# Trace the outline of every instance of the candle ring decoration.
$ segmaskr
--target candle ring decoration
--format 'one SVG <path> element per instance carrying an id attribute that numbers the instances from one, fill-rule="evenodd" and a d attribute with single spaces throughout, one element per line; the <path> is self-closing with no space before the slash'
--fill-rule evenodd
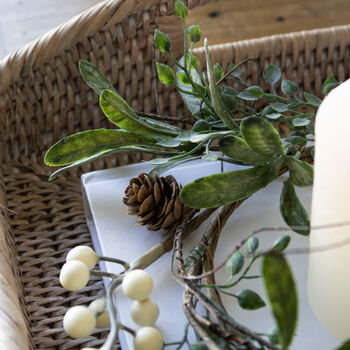
<path id="1" fill-rule="evenodd" d="M 241 204 L 283 174 L 287 174 L 280 197 L 280 213 L 287 226 L 296 234 L 308 236 L 310 232 L 309 216 L 298 197 L 295 187 L 308 187 L 313 185 L 314 134 L 314 119 L 322 100 L 310 93 L 301 91 L 296 83 L 282 78 L 281 69 L 272 63 L 262 68 L 255 58 L 249 58 L 224 68 L 212 62 L 206 39 L 204 40 L 205 72 L 201 70 L 201 63 L 195 55 L 194 45 L 200 41 L 202 34 L 198 25 L 186 26 L 187 8 L 182 1 L 175 0 L 175 12 L 182 22 L 184 34 L 184 50 L 182 58 L 174 57 L 169 36 L 155 28 L 154 44 L 169 64 L 155 62 L 155 72 L 160 82 L 178 91 L 191 114 L 191 128 L 175 126 L 176 117 L 162 117 L 157 104 L 155 114 L 136 112 L 121 96 L 97 68 L 89 61 L 80 61 L 79 68 L 83 79 L 99 96 L 100 107 L 115 129 L 88 130 L 66 137 L 52 146 L 45 155 L 45 163 L 50 166 L 62 167 L 49 176 L 51 181 L 64 172 L 87 162 L 124 152 L 141 152 L 155 157 L 149 163 L 155 165 L 150 173 L 135 174 L 125 191 L 123 201 L 131 215 L 135 215 L 137 224 L 144 225 L 151 231 L 165 230 L 167 234 L 162 242 L 133 261 L 126 262 L 114 257 L 100 257 L 89 247 L 77 247 L 68 253 L 66 262 L 61 269 L 60 281 L 63 287 L 71 291 L 78 291 L 85 287 L 91 274 L 111 279 L 105 295 L 87 306 L 77 305 L 68 310 L 63 321 L 65 331 L 73 338 L 88 337 L 96 327 L 111 328 L 102 349 L 111 350 L 116 347 L 118 332 L 125 331 L 133 336 L 135 350 L 159 350 L 167 347 L 199 349 L 290 349 L 297 328 L 298 302 L 295 281 L 285 251 L 293 235 L 284 234 L 267 250 L 259 250 L 260 230 L 253 232 L 240 242 L 233 242 L 235 249 L 218 265 L 214 266 L 214 258 L 221 231 L 228 219 Z M 183 308 L 188 322 L 184 326 L 184 336 L 177 342 L 168 344 L 154 324 L 158 317 L 159 309 L 155 301 L 150 298 L 153 287 L 152 277 L 144 270 L 168 251 L 173 251 L 170 273 L 183 288 Z M 239 164 L 242 169 L 202 177 L 182 187 L 173 176 L 162 174 L 183 163 L 198 160 Z M 253 310 L 269 307 L 275 321 L 275 328 L 268 334 L 262 334 L 242 324 L 226 310 L 221 295 L 231 296 L 243 310 Z M 134 300 L 130 311 L 133 322 L 142 328 L 136 330 L 117 321 L 113 292 L 120 286 L 127 297 Z M 266 289 L 266 301 L 253 289 L 240 289 L 240 282 L 259 278 Z M 183 249 L 183 241 L 198 228 L 203 229 L 201 238 L 186 257 Z M 117 275 L 94 269 L 95 265 L 102 260 L 121 265 L 124 270 Z M 260 85 L 251 86 L 245 76 L 247 65 L 252 65 L 260 75 Z M 339 84 L 333 74 L 323 84 L 324 97 Z M 226 268 L 227 278 L 225 283 L 216 283 L 215 274 L 220 268 Z M 261 275 L 251 275 L 251 267 L 261 263 Z M 197 341 L 192 344 L 188 336 L 190 328 L 195 332 Z M 348 341 L 338 349 L 350 349 Z M 157 102 L 157 80 L 155 76 L 155 94 Z"/>

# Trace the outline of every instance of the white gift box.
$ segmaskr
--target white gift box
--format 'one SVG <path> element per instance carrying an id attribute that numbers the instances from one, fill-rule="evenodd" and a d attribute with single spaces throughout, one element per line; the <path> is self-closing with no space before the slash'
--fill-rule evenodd
<path id="1" fill-rule="evenodd" d="M 148 172 L 154 167 L 146 162 L 122 167 L 88 173 L 82 176 L 82 184 L 87 220 L 95 248 L 99 255 L 116 257 L 130 262 L 164 239 L 162 232 L 151 232 L 142 227 L 135 225 L 135 217 L 126 215 L 126 208 L 122 201 L 123 196 L 130 179 L 143 172 Z M 255 229 L 265 227 L 285 226 L 279 211 L 279 198 L 285 177 L 281 177 L 245 201 L 233 214 L 223 229 L 215 257 L 215 263 L 219 264 L 233 249 L 237 243 Z M 182 308 L 182 287 L 173 280 L 170 273 L 171 253 L 167 253 L 147 269 L 156 284 L 150 297 L 158 303 L 160 310 L 160 316 L 155 326 L 162 331 L 166 343 L 181 341 L 187 323 Z M 308 302 L 306 288 L 308 265 L 308 255 L 288 255 L 297 284 L 299 300 L 299 318 L 296 336 L 291 349 L 304 350 L 316 349 L 321 350 L 331 350 L 339 344 L 320 324 L 313 314 Z M 223 295 L 223 301 L 230 314 L 239 322 L 261 333 L 268 333 L 274 325 L 273 317 L 269 310 L 269 306 L 253 311 L 241 309 L 234 298 Z M 220 172 L 222 163 L 199 160 L 173 168 L 170 172 L 182 186 L 202 176 Z M 130 319 L 129 309 L 132 301 L 125 297 L 119 287 L 116 293 L 118 314 L 121 322 L 134 329 L 140 328 Z M 241 281 L 232 291 L 236 293 L 247 288 L 254 290 L 267 302 L 261 278 Z M 287 232 L 264 232 L 259 235 L 260 249 L 271 247 L 275 239 Z M 207 224 L 203 223 L 201 227 L 184 241 L 184 251 L 188 252 L 200 239 L 201 235 Z M 307 248 L 309 238 L 290 232 L 292 239 L 289 248 Z M 122 349 L 133 349 L 132 337 L 125 332 L 119 332 Z M 311 200 L 311 188 L 303 189 L 297 193 L 305 206 L 309 209 Z M 109 272 L 119 272 L 120 266 L 110 263 L 105 263 L 100 267 Z M 216 274 L 217 283 L 224 283 L 228 277 L 224 268 Z M 260 259 L 251 270 L 251 274 L 260 274 Z M 224 171 L 239 169 L 238 165 L 224 164 Z M 191 340 L 195 343 L 195 339 L 191 333 Z M 166 349 L 176 349 L 172 345 Z"/>

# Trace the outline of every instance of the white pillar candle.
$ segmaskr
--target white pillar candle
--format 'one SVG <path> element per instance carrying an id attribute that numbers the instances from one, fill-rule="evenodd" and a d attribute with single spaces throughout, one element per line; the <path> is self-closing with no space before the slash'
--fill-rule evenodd
<path id="1" fill-rule="evenodd" d="M 312 203 L 311 226 L 350 222 L 350 80 L 348 80 L 330 92 L 321 105 L 317 113 L 315 129 L 315 136 L 316 140 L 315 149 L 314 182 Z M 344 340 L 350 338 L 350 244 L 344 244 L 338 248 L 312 253 L 313 248 L 326 247 L 350 239 L 350 226 L 341 226 L 333 228 L 321 229 L 312 229 L 310 236 L 310 246 L 308 291 L 310 304 L 315 314 L 322 324 L 339 340 Z"/>

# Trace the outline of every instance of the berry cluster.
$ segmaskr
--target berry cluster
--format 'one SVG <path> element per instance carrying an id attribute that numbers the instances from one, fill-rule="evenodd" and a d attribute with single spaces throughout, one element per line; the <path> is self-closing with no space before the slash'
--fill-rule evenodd
<path id="1" fill-rule="evenodd" d="M 135 350 L 161 350 L 163 347 L 163 338 L 159 330 L 153 326 L 159 315 L 159 309 L 157 304 L 152 300 L 149 297 L 153 289 L 153 281 L 150 275 L 143 270 L 135 269 L 136 270 L 126 271 L 119 275 L 107 275 L 112 278 L 122 278 L 122 288 L 125 295 L 129 298 L 133 300 L 130 310 L 131 319 L 138 325 L 142 327 L 136 332 L 130 330 L 134 336 L 134 346 Z M 91 274 L 96 274 L 96 270 L 92 270 L 99 260 L 107 260 L 122 263 L 117 259 L 99 257 L 89 246 L 77 246 L 67 253 L 66 261 L 61 270 L 59 279 L 62 286 L 69 291 L 78 291 L 84 288 L 87 284 Z M 106 328 L 110 327 L 110 321 L 109 314 L 106 307 L 106 298 L 102 297 L 92 302 L 88 307 L 80 305 L 71 307 L 66 313 L 63 320 L 63 326 L 66 333 L 73 338 L 83 338 L 91 335 L 95 328 Z M 85 348 L 81 350 L 93 350 L 93 348 Z"/>

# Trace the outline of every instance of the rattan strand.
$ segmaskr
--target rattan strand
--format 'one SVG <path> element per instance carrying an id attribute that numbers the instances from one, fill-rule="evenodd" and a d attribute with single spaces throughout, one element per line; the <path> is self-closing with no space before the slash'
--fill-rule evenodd
<path id="1" fill-rule="evenodd" d="M 60 138 L 74 132 L 94 128 L 109 127 L 99 110 L 97 97 L 80 79 L 76 64 L 80 58 L 90 59 L 109 77 L 118 90 L 137 110 L 150 111 L 154 109 L 154 92 L 152 88 L 152 37 L 154 27 L 159 25 L 179 39 L 174 48 L 182 46 L 177 23 L 173 15 L 173 1 L 157 1 L 125 0 L 103 2 L 35 42 L 0 62 L 1 167 L 0 178 L 1 187 L 0 196 L 1 219 L 0 232 L 0 349 L 24 350 L 33 347 L 40 349 L 79 349 L 82 345 L 97 346 L 102 343 L 103 332 L 99 331 L 87 340 L 71 340 L 62 331 L 62 317 L 67 307 L 77 304 L 88 303 L 95 295 L 103 292 L 101 280 L 92 281 L 82 293 L 67 293 L 58 284 L 59 269 L 68 250 L 78 244 L 92 244 L 85 222 L 80 192 L 79 172 L 72 172 L 50 184 L 46 180 L 51 170 L 43 165 L 43 154 L 47 148 Z M 271 61 L 279 65 L 287 78 L 296 80 L 301 87 L 320 95 L 322 81 L 332 71 L 340 80 L 349 77 L 350 26 L 264 38 L 211 47 L 213 59 L 226 67 L 230 60 L 238 62 L 241 58 L 256 57 L 263 64 Z M 181 100 L 174 90 L 159 86 L 159 99 L 162 112 L 182 119 L 185 115 Z M 140 161 L 143 156 L 127 154 L 83 166 L 82 172 Z M 257 78 L 257 67 L 250 63 L 243 68 L 253 83 Z M 189 1 L 191 7 L 208 1 Z M 202 57 L 200 49 L 197 54 Z"/>

